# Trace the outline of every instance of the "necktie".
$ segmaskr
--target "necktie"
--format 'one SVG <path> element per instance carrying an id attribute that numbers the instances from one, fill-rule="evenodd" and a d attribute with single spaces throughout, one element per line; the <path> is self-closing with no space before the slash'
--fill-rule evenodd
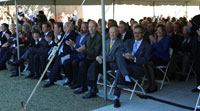
<path id="1" fill-rule="evenodd" d="M 134 45 L 133 43 L 133 47 L 132 56 L 134 56 L 134 55 L 137 50 L 138 41 L 135 41 Z"/>
<path id="2" fill-rule="evenodd" d="M 62 46 L 61 44 L 60 48 L 58 52 L 58 56 L 59 55 L 63 52 L 64 43 L 62 43 Z M 69 35 L 65 35 L 65 40 L 68 36 Z"/>
<path id="3" fill-rule="evenodd" d="M 111 39 L 110 48 L 111 50 L 113 43 L 113 42 Z"/>

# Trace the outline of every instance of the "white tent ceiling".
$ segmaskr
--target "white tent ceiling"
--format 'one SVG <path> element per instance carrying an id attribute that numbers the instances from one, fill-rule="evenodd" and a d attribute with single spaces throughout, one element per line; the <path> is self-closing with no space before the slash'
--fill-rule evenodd
<path id="1" fill-rule="evenodd" d="M 145 5 L 153 5 L 153 1 L 154 3 L 154 5 L 185 5 L 187 3 L 188 6 L 192 5 L 195 6 L 199 6 L 200 2 L 200 0 L 109 0 L 105 0 L 105 4 L 108 5 L 112 4 L 113 2 L 114 1 L 115 1 L 115 4 L 128 4 Z M 17 0 L 18 5 L 80 5 L 82 2 L 82 0 Z M 101 4 L 101 0 L 86 0 L 85 5 L 99 5 Z M 7 2 L 6 5 L 14 5 L 14 0 L 11 0 Z M 6 2 L 1 2 L 6 0 L 0 0 L 0 5 L 6 4 L 4 3 Z"/>

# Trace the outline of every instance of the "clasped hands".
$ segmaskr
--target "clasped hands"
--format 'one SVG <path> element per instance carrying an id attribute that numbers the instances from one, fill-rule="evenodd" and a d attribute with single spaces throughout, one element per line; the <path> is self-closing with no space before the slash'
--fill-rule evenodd
<path id="1" fill-rule="evenodd" d="M 135 59 L 134 56 L 133 56 L 129 53 L 124 53 L 124 57 L 127 59 L 135 60 L 133 59 Z"/>

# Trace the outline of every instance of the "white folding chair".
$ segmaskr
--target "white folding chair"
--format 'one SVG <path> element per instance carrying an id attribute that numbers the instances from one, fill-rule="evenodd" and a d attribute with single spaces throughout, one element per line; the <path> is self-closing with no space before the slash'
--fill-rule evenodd
<path id="1" fill-rule="evenodd" d="M 129 99 L 131 100 L 133 96 L 134 93 L 140 93 L 145 95 L 146 94 L 143 88 L 139 83 L 138 80 L 137 80 L 132 77 L 131 76 L 131 80 L 135 83 L 133 87 L 134 88 L 123 88 L 122 90 L 131 92 L 131 95 Z M 116 81 L 114 80 L 111 87 L 110 86 L 109 96 L 112 92 Z M 140 89 L 141 90 L 136 90 L 137 85 Z"/>
<path id="2" fill-rule="evenodd" d="M 169 61 L 167 65 L 168 66 L 156 66 L 155 68 L 161 71 L 163 75 L 163 77 L 161 81 L 156 80 L 159 82 L 161 82 L 160 90 L 161 89 L 162 89 L 165 82 L 165 79 L 167 79 L 167 83 L 171 82 L 170 81 L 168 77 L 167 76 L 168 69 L 170 64 L 170 61 Z M 169 50 L 170 58 L 171 60 L 171 57 L 173 53 L 173 49 L 171 47 Z"/>
<path id="3" fill-rule="evenodd" d="M 97 83 L 99 85 L 103 85 L 105 84 L 99 81 L 102 79 L 103 75 L 101 72 L 98 76 Z M 112 89 L 114 86 L 114 82 L 115 80 L 113 82 L 108 80 L 107 78 L 107 84 L 108 82 L 107 87 L 110 87 Z M 115 77 L 112 73 L 111 69 L 110 71 L 109 69 L 107 72 L 108 75 L 115 79 Z M 109 92 L 110 95 L 111 91 L 110 93 L 111 89 Z"/>
<path id="4" fill-rule="evenodd" d="M 139 83 L 138 80 L 137 80 L 132 77 L 131 76 L 131 80 L 135 83 L 133 87 L 134 88 L 123 88 L 123 90 L 128 91 L 132 92 L 131 93 L 131 95 L 129 99 L 131 100 L 133 96 L 134 93 L 140 93 L 145 95 L 146 94 L 143 88 Z M 137 85 L 140 89 L 141 90 L 136 90 Z"/>
<path id="5" fill-rule="evenodd" d="M 197 110 L 199 111 L 200 109 L 199 101 L 200 99 L 200 92 L 199 95 L 197 99 L 197 100 L 194 111 L 198 111 Z M 200 90 L 200 86 L 196 87 Z"/>
<path id="6" fill-rule="evenodd" d="M 169 61 L 167 65 L 168 66 L 156 66 L 155 68 L 162 72 L 163 76 L 162 80 L 156 80 L 156 82 L 161 83 L 160 89 L 162 89 L 164 84 L 168 84 L 170 81 L 168 77 L 167 76 L 168 69 L 170 64 L 170 61 Z M 169 50 L 170 58 L 171 60 L 171 57 L 173 53 L 173 49 L 171 47 Z M 145 85 L 144 84 L 144 81 L 147 80 L 145 75 L 142 80 L 141 86 Z M 165 79 L 167 79 L 167 82 L 165 82 Z"/>
<path id="7" fill-rule="evenodd" d="M 189 78 L 192 71 L 195 75 L 195 72 L 193 68 L 194 64 L 195 63 L 192 63 L 189 70 L 189 71 L 187 75 L 186 80 L 187 82 Z"/>

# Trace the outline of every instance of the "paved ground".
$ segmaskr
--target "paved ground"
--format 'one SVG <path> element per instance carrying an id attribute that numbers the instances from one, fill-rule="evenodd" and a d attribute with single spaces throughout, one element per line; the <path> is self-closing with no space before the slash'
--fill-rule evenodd
<path id="1" fill-rule="evenodd" d="M 159 91 L 149 95 L 150 96 L 170 102 L 175 103 L 179 105 L 185 106 L 190 108 L 194 108 L 195 106 L 198 95 L 198 93 L 192 93 L 191 90 L 192 89 L 195 87 L 196 83 L 194 76 L 188 81 L 183 82 L 177 81 L 171 81 L 171 83 L 169 84 L 164 85 L 163 89 Z M 130 94 L 124 93 L 123 92 L 121 99 L 122 106 L 119 108 L 113 108 L 113 105 L 109 105 L 95 110 L 93 111 L 191 111 L 191 109 L 187 109 L 168 104 L 150 99 L 142 99 L 136 95 L 133 96 L 132 100 L 129 100 Z M 100 96 L 103 96 L 103 90 L 101 90 Z M 112 99 L 114 98 L 112 94 L 109 98 Z"/>

